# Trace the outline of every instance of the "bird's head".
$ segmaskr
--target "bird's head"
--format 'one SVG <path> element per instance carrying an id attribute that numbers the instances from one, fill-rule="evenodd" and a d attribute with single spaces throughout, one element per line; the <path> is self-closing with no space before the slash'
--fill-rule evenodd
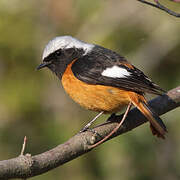
<path id="1" fill-rule="evenodd" d="M 43 52 L 42 61 L 43 61 L 37 68 L 38 70 L 43 68 L 46 67 L 47 67 L 53 72 L 61 79 L 62 75 L 64 72 L 68 64 L 70 64 L 74 59 L 81 58 L 81 57 L 86 55 L 92 50 L 94 46 L 93 44 L 89 44 L 79 40 L 70 36 L 60 36 L 51 40 L 46 46 Z"/>

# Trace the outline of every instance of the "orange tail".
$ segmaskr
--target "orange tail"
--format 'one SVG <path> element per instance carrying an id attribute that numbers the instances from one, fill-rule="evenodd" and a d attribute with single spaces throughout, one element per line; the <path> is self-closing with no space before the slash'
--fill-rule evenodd
<path id="1" fill-rule="evenodd" d="M 131 102 L 138 108 L 149 121 L 150 123 L 150 127 L 153 135 L 157 135 L 155 136 L 165 139 L 165 134 L 167 131 L 165 124 L 163 122 L 157 114 L 151 109 L 147 103 L 147 102 L 143 95 L 140 95 L 136 93 L 129 93 L 129 97 Z"/>

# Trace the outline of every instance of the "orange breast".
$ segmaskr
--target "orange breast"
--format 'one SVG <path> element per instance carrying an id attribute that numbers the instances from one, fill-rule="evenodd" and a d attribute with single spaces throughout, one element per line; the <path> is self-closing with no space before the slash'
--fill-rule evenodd
<path id="1" fill-rule="evenodd" d="M 91 110 L 101 112 L 99 111 L 104 111 L 107 113 L 117 112 L 124 106 L 128 104 L 129 100 L 129 98 L 126 91 L 116 88 L 110 86 L 96 85 L 91 85 L 83 82 L 77 79 L 72 72 L 71 67 L 73 63 L 71 63 L 67 68 L 62 77 L 62 84 L 65 90 L 73 100 L 85 108 Z"/>

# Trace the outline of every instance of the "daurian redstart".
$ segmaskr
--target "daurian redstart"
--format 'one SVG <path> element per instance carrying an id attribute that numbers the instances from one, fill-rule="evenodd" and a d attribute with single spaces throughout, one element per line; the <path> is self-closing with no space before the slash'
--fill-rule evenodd
<path id="1" fill-rule="evenodd" d="M 85 108 L 94 111 L 100 112 L 100 114 L 105 113 L 116 113 L 131 102 L 134 106 L 138 108 L 145 117 L 149 120 L 152 133 L 158 137 L 165 138 L 165 133 L 167 132 L 166 127 L 163 122 L 148 104 L 144 96 L 145 93 L 150 93 L 160 95 L 164 92 L 159 86 L 154 83 L 141 71 L 127 61 L 124 57 L 113 51 L 98 45 L 86 43 L 70 36 L 61 36 L 53 39 L 45 47 L 42 58 L 43 62 L 36 69 L 41 69 L 47 66 L 60 79 L 65 90 L 73 100 Z"/>

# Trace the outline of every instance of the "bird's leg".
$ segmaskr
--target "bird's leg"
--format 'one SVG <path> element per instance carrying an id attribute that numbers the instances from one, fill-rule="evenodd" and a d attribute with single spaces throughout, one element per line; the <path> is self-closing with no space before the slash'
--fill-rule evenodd
<path id="1" fill-rule="evenodd" d="M 96 119 L 101 116 L 104 112 L 105 111 L 102 111 L 94 117 L 89 123 L 84 126 L 85 127 L 80 130 L 80 133 L 85 131 L 89 129 L 89 128 Z"/>
<path id="2" fill-rule="evenodd" d="M 114 113 L 112 114 L 111 115 L 107 120 L 107 122 L 113 122 L 116 116 L 116 114 Z"/>
<path id="3" fill-rule="evenodd" d="M 90 148 L 93 148 L 97 146 L 105 141 L 109 138 L 118 130 L 125 120 L 129 111 L 130 111 L 132 105 L 131 101 L 128 105 L 128 106 L 124 114 L 122 119 L 116 127 L 106 136 L 101 140 L 93 145 L 90 146 Z"/>

